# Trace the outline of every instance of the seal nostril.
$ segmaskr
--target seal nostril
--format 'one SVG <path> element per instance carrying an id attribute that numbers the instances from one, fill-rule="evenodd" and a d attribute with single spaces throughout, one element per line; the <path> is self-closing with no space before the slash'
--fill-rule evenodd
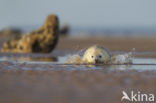
<path id="1" fill-rule="evenodd" d="M 95 59 L 96 64 L 98 61 L 98 59 Z"/>

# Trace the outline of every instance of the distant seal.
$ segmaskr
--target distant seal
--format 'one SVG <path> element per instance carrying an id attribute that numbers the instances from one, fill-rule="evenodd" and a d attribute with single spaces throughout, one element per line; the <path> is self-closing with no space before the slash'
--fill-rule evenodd
<path id="1" fill-rule="evenodd" d="M 43 25 L 39 29 L 35 30 L 32 32 L 22 35 L 15 37 L 11 39 L 7 42 L 5 42 L 1 50 L 3 52 L 8 52 L 25 53 L 48 53 L 52 51 L 56 46 L 58 41 L 59 35 L 59 21 L 57 16 L 53 14 L 49 14 Z"/>

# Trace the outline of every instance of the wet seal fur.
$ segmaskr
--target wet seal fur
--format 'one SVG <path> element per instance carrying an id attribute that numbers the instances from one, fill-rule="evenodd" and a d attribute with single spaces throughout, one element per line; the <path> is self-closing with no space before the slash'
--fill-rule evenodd
<path id="1" fill-rule="evenodd" d="M 53 14 L 49 14 L 43 25 L 39 29 L 35 30 L 34 31 L 23 35 L 17 36 L 11 39 L 7 42 L 4 43 L 2 48 L 1 51 L 2 52 L 7 52 L 24 53 L 48 53 L 52 51 L 56 46 L 58 41 L 59 35 L 59 21 L 57 16 Z"/>
<path id="2" fill-rule="evenodd" d="M 111 56 L 108 50 L 105 48 L 101 46 L 93 45 L 95 46 L 92 46 L 85 50 L 84 55 L 83 53 L 83 57 L 81 57 L 78 55 L 74 55 L 68 58 L 67 62 L 65 63 L 68 64 L 72 64 L 70 63 L 79 64 L 99 64 L 97 63 L 104 64 L 109 63 L 111 60 Z"/>
<path id="3" fill-rule="evenodd" d="M 98 63 L 102 63 L 106 64 L 106 63 L 110 62 L 111 58 L 111 56 L 109 52 L 106 48 L 99 46 L 95 45 L 90 47 L 85 51 L 85 52 L 82 59 L 84 63 L 91 63 L 95 64 Z"/>

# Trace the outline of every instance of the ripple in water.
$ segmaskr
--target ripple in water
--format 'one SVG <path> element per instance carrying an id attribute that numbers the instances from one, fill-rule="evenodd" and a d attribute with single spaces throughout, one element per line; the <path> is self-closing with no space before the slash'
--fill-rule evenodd
<path id="1" fill-rule="evenodd" d="M 33 70 L 71 70 L 97 70 L 101 69 L 110 70 L 134 70 L 143 71 L 152 70 L 156 70 L 156 59 L 154 58 L 138 58 L 133 56 L 134 54 L 134 52 L 125 53 L 119 54 L 114 55 L 115 59 L 111 64 L 104 64 L 90 65 L 86 65 L 80 64 L 82 65 L 69 64 L 65 64 L 65 62 L 70 58 L 68 57 L 72 58 L 76 56 L 78 56 L 82 57 L 82 53 L 84 52 L 81 52 L 71 55 L 57 57 L 46 57 L 41 55 L 39 56 L 35 56 L 37 54 L 33 54 L 34 56 L 35 57 L 26 56 L 28 57 L 17 57 L 19 56 L 13 57 L 8 57 L 6 56 L 0 57 L 0 61 L 1 69 L 5 69 L 4 70 L 8 69 L 12 69 Z"/>

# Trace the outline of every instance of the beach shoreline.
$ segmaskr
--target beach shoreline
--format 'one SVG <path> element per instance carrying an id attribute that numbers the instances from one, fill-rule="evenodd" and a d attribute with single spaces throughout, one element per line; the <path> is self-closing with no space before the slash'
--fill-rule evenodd
<path id="1" fill-rule="evenodd" d="M 45 65 L 39 64 L 16 63 L 1 61 L 0 64 L 0 102 L 3 103 L 52 103 L 50 102 L 59 103 L 105 103 L 103 102 L 110 103 L 121 103 L 122 91 L 126 91 L 128 94 L 132 91 L 136 92 L 140 91 L 142 93 L 151 93 L 156 94 L 156 87 L 155 89 L 156 81 L 156 71 L 154 70 L 136 71 L 138 70 L 108 70 L 108 66 L 103 66 L 101 70 L 95 69 L 91 69 L 88 67 L 85 68 L 85 70 L 72 70 L 72 68 L 76 68 L 79 66 L 70 65 L 66 65 L 62 66 L 50 64 Z M 49 56 L 53 55 L 57 57 L 66 55 L 72 53 L 68 51 L 74 51 L 74 53 L 95 44 L 101 45 L 108 49 L 112 52 L 119 51 L 130 52 L 134 47 L 137 52 L 156 52 L 156 46 L 153 44 L 156 44 L 156 38 L 136 37 L 61 37 L 57 47 L 52 53 L 48 54 L 37 54 L 40 56 Z M 18 54 L 0 53 L 0 57 L 8 57 L 12 56 L 19 57 L 26 56 L 23 54 Z M 148 56 L 151 57 L 156 57 L 154 54 L 148 55 L 140 55 L 140 57 Z M 32 55 L 37 56 L 34 54 L 26 54 L 28 57 Z M 68 68 L 71 70 L 64 70 L 64 68 Z M 124 100 L 124 102 L 129 103 L 128 101 Z M 41 70 L 38 68 L 42 68 Z"/>

